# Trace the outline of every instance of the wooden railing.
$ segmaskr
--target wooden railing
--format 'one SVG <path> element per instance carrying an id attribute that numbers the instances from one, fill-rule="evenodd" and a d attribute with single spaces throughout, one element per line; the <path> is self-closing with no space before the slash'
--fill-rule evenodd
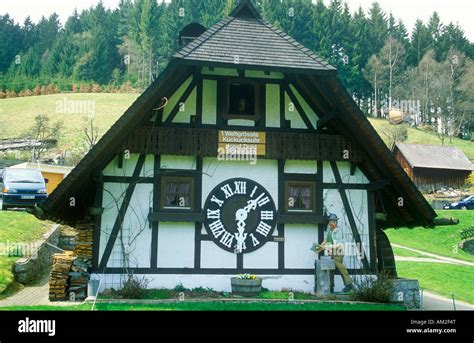
<path id="1" fill-rule="evenodd" d="M 190 156 L 213 157 L 217 156 L 218 148 L 218 130 L 205 128 L 149 127 L 143 127 L 138 129 L 128 137 L 121 147 L 122 151 L 128 150 L 132 153 L 167 155 L 185 155 Z M 343 136 L 326 134 L 312 133 L 278 132 L 277 131 L 266 132 L 266 154 L 261 158 L 274 159 L 315 160 L 361 162 L 363 158 L 361 151 L 351 142 Z"/>

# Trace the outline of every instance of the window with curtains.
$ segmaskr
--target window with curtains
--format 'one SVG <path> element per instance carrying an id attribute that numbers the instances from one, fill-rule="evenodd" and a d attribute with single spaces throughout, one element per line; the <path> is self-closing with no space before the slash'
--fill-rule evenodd
<path id="1" fill-rule="evenodd" d="M 162 209 L 178 209 L 189 210 L 193 208 L 194 181 L 192 178 L 182 177 L 162 177 L 161 201 L 161 205 Z"/>
<path id="2" fill-rule="evenodd" d="M 313 213 L 315 210 L 315 183 L 308 181 L 289 181 L 285 183 L 286 204 L 286 208 L 287 212 L 304 212 Z"/>

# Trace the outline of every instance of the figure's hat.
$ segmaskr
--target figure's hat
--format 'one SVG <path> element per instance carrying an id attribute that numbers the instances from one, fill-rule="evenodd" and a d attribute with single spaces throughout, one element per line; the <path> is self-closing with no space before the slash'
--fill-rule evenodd
<path id="1" fill-rule="evenodd" d="M 336 214 L 330 213 L 328 217 L 328 221 L 337 221 L 339 219 Z"/>

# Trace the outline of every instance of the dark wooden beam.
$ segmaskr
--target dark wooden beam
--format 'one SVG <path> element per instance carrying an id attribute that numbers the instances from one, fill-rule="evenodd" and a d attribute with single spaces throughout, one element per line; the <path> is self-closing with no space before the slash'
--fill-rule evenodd
<path id="1" fill-rule="evenodd" d="M 303 121 L 307 127 L 308 129 L 312 130 L 316 129 L 315 128 L 309 119 L 303 108 L 296 97 L 288 83 L 284 84 L 284 88 L 290 99 L 293 103 Z"/>
<path id="2" fill-rule="evenodd" d="M 362 261 L 363 269 L 368 272 L 371 270 L 363 245 L 355 220 L 349 200 L 347 196 L 346 191 L 342 186 L 339 191 L 344 208 L 349 221 L 351 231 L 354 239 L 357 244 L 359 244 L 361 253 L 363 254 Z M 333 173 L 335 177 L 337 183 L 341 185 L 342 183 L 342 179 L 337 166 L 336 162 L 330 162 Z"/>
<path id="3" fill-rule="evenodd" d="M 185 103 L 194 89 L 196 85 L 196 80 L 193 78 L 188 86 L 179 99 L 175 106 L 170 113 L 165 121 L 165 125 L 166 124 L 172 123 L 180 109 L 182 103 Z"/>
<path id="4" fill-rule="evenodd" d="M 327 127 L 328 123 L 336 119 L 338 115 L 337 114 L 334 110 L 324 115 L 322 118 L 317 121 L 317 128 L 320 129 Z"/>
<path id="5" fill-rule="evenodd" d="M 128 187 L 125 193 L 124 198 L 118 212 L 118 214 L 111 232 L 109 239 L 107 243 L 100 263 L 98 269 L 100 271 L 104 271 L 106 267 L 117 238 L 119 231 L 122 230 L 122 225 L 134 191 L 136 186 L 136 182 L 131 182 Z M 141 154 L 139 157 L 133 173 L 133 179 L 136 180 L 138 179 L 144 165 L 146 156 Z"/>
<path id="6" fill-rule="evenodd" d="M 159 221 L 168 222 L 201 222 L 204 220 L 202 212 L 186 212 L 184 209 L 182 212 L 176 211 L 167 211 L 163 210 L 163 211 L 154 212 L 149 214 L 147 219 L 151 222 L 161 222 Z"/>
<path id="7" fill-rule="evenodd" d="M 161 199 L 160 195 L 161 193 L 161 172 L 160 174 L 161 166 L 161 156 L 155 154 L 154 159 L 154 174 L 153 197 L 153 206 L 152 210 L 157 212 L 160 208 L 161 204 L 160 205 Z M 157 268 L 158 250 L 159 222 L 153 222 L 149 221 L 151 224 L 152 229 L 151 236 L 151 244 L 150 267 L 152 268 Z"/>

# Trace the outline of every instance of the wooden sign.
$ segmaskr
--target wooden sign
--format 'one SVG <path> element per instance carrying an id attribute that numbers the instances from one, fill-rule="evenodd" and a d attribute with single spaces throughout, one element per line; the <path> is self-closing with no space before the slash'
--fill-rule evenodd
<path id="1" fill-rule="evenodd" d="M 321 270 L 326 271 L 331 270 L 335 270 L 335 261 L 331 258 L 321 258 L 320 261 L 320 266 Z"/>
<path id="2" fill-rule="evenodd" d="M 225 151 L 226 154 L 237 155 L 247 155 L 264 156 L 266 153 L 266 132 L 238 131 L 219 131 L 218 137 L 219 140 L 218 145 L 219 151 Z"/>

